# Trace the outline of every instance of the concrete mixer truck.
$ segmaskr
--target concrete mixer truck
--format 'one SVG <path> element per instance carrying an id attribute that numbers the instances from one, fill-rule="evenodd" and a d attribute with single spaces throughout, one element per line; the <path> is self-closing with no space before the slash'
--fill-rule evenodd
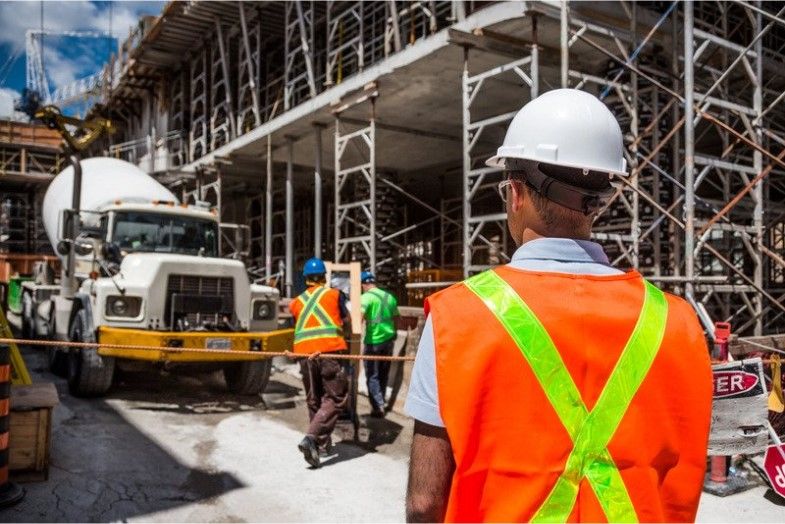
<path id="1" fill-rule="evenodd" d="M 277 289 L 250 283 L 244 264 L 239 260 L 219 258 L 220 231 L 218 218 L 208 205 L 187 205 L 179 202 L 174 194 L 131 163 L 116 159 L 99 157 L 81 160 L 81 190 L 78 235 L 74 241 L 68 236 L 75 214 L 71 209 L 74 167 L 65 168 L 50 184 L 43 200 L 44 227 L 54 249 L 63 259 L 65 271 L 58 282 L 46 267 L 39 267 L 35 280 L 23 283 L 22 322 L 24 336 L 57 340 L 154 347 L 158 350 L 99 347 L 95 349 L 50 348 L 49 364 L 52 371 L 66 375 L 71 392 L 84 396 L 103 394 L 110 388 L 115 369 L 128 361 L 151 361 L 163 366 L 194 365 L 222 370 L 228 389 L 239 394 L 256 394 L 263 390 L 269 378 L 271 362 L 254 353 L 290 348 L 292 330 L 278 330 L 278 304 L 280 297 Z M 217 349 L 230 351 L 207 353 L 187 349 Z"/>

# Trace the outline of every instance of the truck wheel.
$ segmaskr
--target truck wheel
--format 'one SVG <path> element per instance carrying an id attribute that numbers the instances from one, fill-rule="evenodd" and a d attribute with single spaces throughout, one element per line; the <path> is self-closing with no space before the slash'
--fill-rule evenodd
<path id="1" fill-rule="evenodd" d="M 35 339 L 35 326 L 33 302 L 30 293 L 24 292 L 22 298 L 22 314 L 21 323 L 22 339 Z"/>
<path id="2" fill-rule="evenodd" d="M 257 395 L 265 390 L 270 377 L 272 364 L 271 359 L 266 359 L 227 364 L 223 369 L 224 376 L 228 389 L 233 393 L 244 395 Z"/>
<path id="3" fill-rule="evenodd" d="M 98 354 L 96 349 L 81 349 L 68 352 L 68 379 L 69 391 L 76 396 L 88 397 L 101 395 L 107 392 L 111 385 L 115 366 L 115 361 L 113 357 L 103 357 Z M 76 313 L 69 330 L 69 339 L 74 342 L 95 342 L 95 334 L 90 330 L 86 311 L 82 309 Z"/>

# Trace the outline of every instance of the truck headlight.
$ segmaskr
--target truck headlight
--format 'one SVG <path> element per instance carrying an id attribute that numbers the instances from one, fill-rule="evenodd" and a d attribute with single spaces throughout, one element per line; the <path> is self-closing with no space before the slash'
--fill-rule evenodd
<path id="1" fill-rule="evenodd" d="M 106 300 L 105 314 L 109 317 L 119 317 L 134 318 L 139 316 L 141 309 L 142 301 L 141 297 L 121 296 L 109 296 Z"/>
<path id="2" fill-rule="evenodd" d="M 252 316 L 254 320 L 272 320 L 275 316 L 275 304 L 273 301 L 263 300 L 257 300 L 253 302 L 253 312 Z"/>

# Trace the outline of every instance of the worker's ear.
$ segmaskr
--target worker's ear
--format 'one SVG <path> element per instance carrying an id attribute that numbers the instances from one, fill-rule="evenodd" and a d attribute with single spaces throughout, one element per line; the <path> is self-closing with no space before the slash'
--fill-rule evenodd
<path id="1" fill-rule="evenodd" d="M 509 201 L 512 211 L 516 213 L 520 211 L 523 208 L 525 201 L 529 197 L 523 183 L 518 180 L 514 180 L 510 186 L 509 195 Z"/>

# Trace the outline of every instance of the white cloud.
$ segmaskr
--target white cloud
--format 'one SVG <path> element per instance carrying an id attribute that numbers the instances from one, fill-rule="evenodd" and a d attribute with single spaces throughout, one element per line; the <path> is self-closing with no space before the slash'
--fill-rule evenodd
<path id="1" fill-rule="evenodd" d="M 21 120 L 27 120 L 27 116 L 14 110 L 14 103 L 20 98 L 21 94 L 15 90 L 3 87 L 0 87 L 0 118 L 4 119 Z"/>
<path id="2" fill-rule="evenodd" d="M 130 29 L 136 26 L 142 12 L 159 14 L 163 2 L 113 2 L 111 11 L 105 6 L 99 6 L 86 0 L 76 1 L 44 2 L 44 28 L 56 32 L 86 30 L 90 31 L 109 32 L 121 42 L 128 37 Z M 98 63 L 97 58 L 90 50 L 90 40 L 84 39 L 51 37 L 45 39 L 44 60 L 47 76 L 54 85 L 62 85 L 96 71 L 102 64 Z M 0 1 L 0 44 L 10 44 L 13 50 L 24 52 L 25 46 L 25 34 L 27 30 L 40 28 L 40 2 L 20 2 Z M 81 53 L 64 53 L 65 46 L 79 46 Z"/>
<path id="3" fill-rule="evenodd" d="M 99 9 L 97 5 L 85 0 L 44 3 L 44 26 L 46 30 L 61 31 L 92 30 L 108 32 L 110 28 L 110 12 L 108 8 Z M 40 29 L 40 2 L 16 2 L 2 1 L 0 5 L 0 43 L 8 43 L 18 50 L 24 49 L 25 33 L 28 29 Z M 122 41 L 128 36 L 129 29 L 137 24 L 141 12 L 159 13 L 162 2 L 114 2 L 112 6 L 111 21 L 111 33 Z"/>

